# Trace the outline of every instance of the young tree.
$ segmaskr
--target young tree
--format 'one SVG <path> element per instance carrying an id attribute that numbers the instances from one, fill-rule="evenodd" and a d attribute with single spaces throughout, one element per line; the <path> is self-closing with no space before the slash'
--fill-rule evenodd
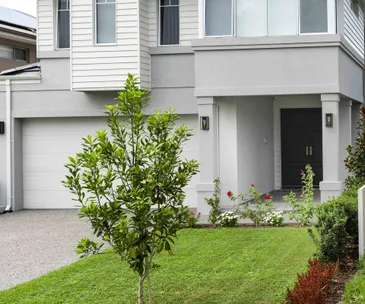
<path id="1" fill-rule="evenodd" d="M 193 135 L 188 126 L 174 127 L 178 117 L 171 109 L 161 113 L 157 111 L 146 119 L 145 112 L 148 102 L 147 91 L 140 91 L 138 79 L 128 74 L 124 90 L 118 94 L 118 104 L 106 106 L 107 122 L 110 132 L 105 130 L 97 131 L 95 137 L 89 136 L 83 139 L 82 152 L 77 154 L 75 158 L 70 157 L 66 166 L 70 173 L 63 183 L 76 197 L 75 201 L 81 204 L 80 217 L 88 218 L 96 236 L 109 244 L 130 266 L 139 276 L 138 304 L 144 303 L 143 286 L 147 277 L 149 294 L 151 304 L 150 272 L 156 266 L 153 262 L 154 256 L 164 250 L 171 254 L 171 244 L 188 217 L 189 213 L 187 207 L 183 206 L 185 195 L 183 189 L 198 171 L 198 164 L 196 160 L 181 160 L 183 144 Z"/>
<path id="2" fill-rule="evenodd" d="M 356 141 L 353 146 L 349 145 L 347 148 L 348 155 L 345 161 L 345 165 L 348 170 L 350 174 L 345 182 L 348 188 L 355 187 L 359 187 L 365 185 L 365 108 L 363 105 L 360 110 L 360 116 L 358 124 L 358 131 Z"/>

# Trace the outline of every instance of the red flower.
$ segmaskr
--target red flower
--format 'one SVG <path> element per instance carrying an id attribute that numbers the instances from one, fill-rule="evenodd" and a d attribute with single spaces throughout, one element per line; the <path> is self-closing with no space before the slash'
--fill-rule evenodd
<path id="1" fill-rule="evenodd" d="M 253 184 L 251 184 L 251 187 L 255 187 L 255 185 Z"/>
<path id="2" fill-rule="evenodd" d="M 266 199 L 264 200 L 270 200 L 271 198 L 272 197 L 268 194 L 267 195 L 266 194 L 264 198 Z"/>
<path id="3" fill-rule="evenodd" d="M 232 194 L 232 192 L 230 191 L 229 192 L 228 190 L 227 195 L 229 198 Z"/>

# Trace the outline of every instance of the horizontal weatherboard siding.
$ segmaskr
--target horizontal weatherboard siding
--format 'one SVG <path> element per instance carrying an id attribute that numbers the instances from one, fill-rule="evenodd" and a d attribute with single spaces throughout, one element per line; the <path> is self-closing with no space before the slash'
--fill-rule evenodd
<path id="1" fill-rule="evenodd" d="M 55 17 L 53 11 L 53 0 L 38 0 L 37 3 L 38 14 L 37 23 L 38 28 L 37 35 L 37 49 L 39 52 L 46 51 L 54 51 L 54 31 L 55 33 L 54 25 L 54 21 Z"/>
<path id="2" fill-rule="evenodd" d="M 109 45 L 96 45 L 94 39 L 94 12 L 93 1 L 83 0 L 73 0 L 71 9 L 72 37 L 72 52 L 71 56 L 72 64 L 72 90 L 87 91 L 119 90 L 123 85 L 128 73 L 139 75 L 139 50 L 138 27 L 138 5 L 137 1 L 128 0 L 116 1 L 116 43 Z"/>
<path id="3" fill-rule="evenodd" d="M 364 56 L 364 12 L 363 8 L 359 9 L 359 16 L 356 16 L 351 7 L 351 0 L 344 0 L 344 32 L 345 38 L 350 45 L 354 48 L 356 52 L 362 56 Z"/>

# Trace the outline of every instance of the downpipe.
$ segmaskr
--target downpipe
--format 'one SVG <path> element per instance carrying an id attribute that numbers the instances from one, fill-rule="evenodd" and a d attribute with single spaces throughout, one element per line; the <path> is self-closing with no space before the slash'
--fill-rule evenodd
<path id="1" fill-rule="evenodd" d="M 12 142 L 13 144 L 12 135 L 12 128 L 11 111 L 12 113 L 11 104 L 11 79 L 5 80 L 6 94 L 6 121 L 5 125 L 6 141 L 6 188 L 7 198 L 6 203 L 5 212 L 8 212 L 12 210 L 13 193 L 12 188 L 12 180 L 13 176 L 12 167 L 13 161 L 12 152 Z"/>

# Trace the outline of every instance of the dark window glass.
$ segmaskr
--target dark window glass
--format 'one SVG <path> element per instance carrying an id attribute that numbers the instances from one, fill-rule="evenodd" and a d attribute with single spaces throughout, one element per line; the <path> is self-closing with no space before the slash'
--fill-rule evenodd
<path id="1" fill-rule="evenodd" d="M 300 0 L 300 25 L 301 33 L 323 33 L 328 31 L 328 19 L 327 0 Z"/>
<path id="2" fill-rule="evenodd" d="M 14 51 L 14 59 L 16 60 L 25 61 L 26 63 L 27 59 L 27 51 L 28 50 L 24 49 L 15 48 Z"/>
<path id="3" fill-rule="evenodd" d="M 179 44 L 180 37 L 179 36 L 179 4 L 178 0 L 161 0 L 160 11 L 160 45 L 174 45 Z"/>

